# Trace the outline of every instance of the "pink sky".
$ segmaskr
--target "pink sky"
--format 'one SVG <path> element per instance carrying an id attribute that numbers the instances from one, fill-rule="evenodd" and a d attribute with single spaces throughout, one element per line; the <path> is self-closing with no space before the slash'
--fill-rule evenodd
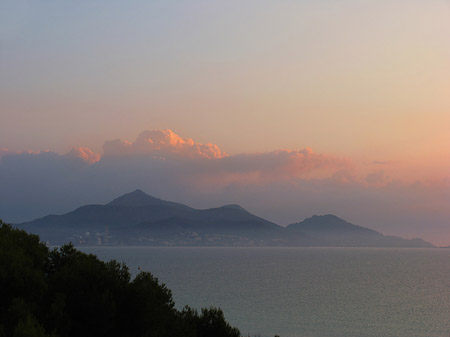
<path id="1" fill-rule="evenodd" d="M 64 154 L 47 151 L 17 153 L 3 149 L 0 156 L 1 214 L 8 221 L 23 221 L 48 214 L 68 211 L 85 203 L 95 203 L 106 202 L 120 194 L 139 188 L 155 196 L 184 203 L 199 208 L 215 207 L 228 203 L 239 203 L 252 212 L 282 225 L 293 223 L 315 214 L 333 213 L 357 224 L 375 229 L 387 234 L 412 238 L 418 236 L 441 245 L 450 244 L 449 208 L 450 196 L 450 180 L 448 175 L 432 173 L 416 164 L 415 170 L 410 170 L 405 162 L 376 161 L 368 162 L 326 153 L 318 153 L 309 148 L 292 150 L 282 149 L 264 152 L 226 153 L 216 144 L 200 143 L 193 139 L 181 136 L 168 129 L 141 132 L 134 140 L 123 140 L 117 139 L 104 142 L 102 153 L 96 153 L 86 147 L 74 148 Z"/>
<path id="2" fill-rule="evenodd" d="M 346 0 L 337 2 L 297 1 L 194 1 L 187 3 L 158 0 L 142 3 L 99 0 L 95 2 L 51 3 L 4 1 L 0 5 L 0 121 L 0 217 L 14 221 L 21 218 L 21 202 L 29 206 L 29 212 L 24 217 L 68 210 L 82 202 L 106 201 L 129 188 L 144 188 L 149 194 L 207 207 L 223 202 L 239 202 L 273 220 L 285 224 L 319 212 L 334 212 L 351 221 L 389 233 L 423 237 L 436 242 L 450 242 L 449 189 L 450 161 L 450 6 L 447 0 L 413 1 L 368 1 Z M 142 186 L 130 176 L 115 187 L 98 186 L 91 196 L 82 197 L 81 189 L 65 201 L 58 192 L 58 184 L 77 189 L 63 179 L 78 182 L 107 169 L 110 175 L 127 172 L 143 179 Z M 54 199 L 34 205 L 31 197 L 11 192 L 13 180 L 25 189 L 31 176 L 53 186 Z M 161 187 L 145 176 L 145 172 L 160 176 Z M 269 192 L 273 192 L 280 205 L 273 205 Z M 158 169 L 156 173 L 146 167 L 150 162 Z M 138 157 L 146 164 L 138 169 Z M 76 166 L 79 158 L 86 167 Z M 164 190 L 163 182 L 172 186 Z"/>

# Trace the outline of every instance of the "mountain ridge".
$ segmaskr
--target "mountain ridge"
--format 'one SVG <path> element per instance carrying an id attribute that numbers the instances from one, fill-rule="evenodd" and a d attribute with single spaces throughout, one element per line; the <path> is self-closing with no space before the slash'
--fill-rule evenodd
<path id="1" fill-rule="evenodd" d="M 121 195 L 105 205 L 87 205 L 79 207 L 72 211 L 61 215 L 50 215 L 17 225 L 18 227 L 40 235 L 43 240 L 53 244 L 59 244 L 69 241 L 79 244 L 106 244 L 148 245 L 223 246 L 287 246 L 388 247 L 434 247 L 422 239 L 406 239 L 384 235 L 371 229 L 352 224 L 332 214 L 315 215 L 300 222 L 283 227 L 249 212 L 240 205 L 232 204 L 206 209 L 196 209 L 183 204 L 164 200 L 149 195 L 139 189 L 132 192 Z"/>
<path id="2" fill-rule="evenodd" d="M 116 198 L 110 202 L 105 205 L 118 206 L 138 207 L 141 206 L 165 206 L 187 208 L 192 209 L 188 206 L 179 203 L 168 201 L 151 196 L 147 194 L 140 189 L 137 189 L 132 192 L 127 193 Z"/>

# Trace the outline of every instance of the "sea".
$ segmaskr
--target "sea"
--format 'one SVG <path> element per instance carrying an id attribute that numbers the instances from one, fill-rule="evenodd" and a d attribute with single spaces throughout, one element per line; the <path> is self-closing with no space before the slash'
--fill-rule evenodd
<path id="1" fill-rule="evenodd" d="M 97 246 L 93 247 L 77 247 L 82 251 L 95 254 L 104 261 L 115 259 L 128 265 L 132 274 L 136 275 L 140 270 L 149 271 L 171 289 L 176 306 L 180 309 L 187 305 L 198 309 L 212 306 L 222 308 L 227 321 L 240 330 L 243 336 L 284 337 L 450 337 L 450 249 L 340 248 L 252 248 L 134 247 Z"/>

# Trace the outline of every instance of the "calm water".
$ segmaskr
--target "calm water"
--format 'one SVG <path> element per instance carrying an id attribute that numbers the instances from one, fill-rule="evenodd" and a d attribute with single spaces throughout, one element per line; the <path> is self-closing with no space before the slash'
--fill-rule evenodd
<path id="1" fill-rule="evenodd" d="M 172 290 L 177 307 L 181 308 L 187 304 L 196 308 L 214 305 L 223 308 L 227 320 L 233 325 L 238 327 L 245 336 L 250 335 L 293 337 L 312 336 L 361 337 L 368 336 L 385 337 L 418 336 L 431 337 L 450 336 L 450 249 L 371 249 L 349 248 L 160 248 L 138 247 L 83 247 L 83 251 L 95 254 L 104 260 L 115 259 L 126 262 L 135 275 L 138 267 L 151 272 Z"/>

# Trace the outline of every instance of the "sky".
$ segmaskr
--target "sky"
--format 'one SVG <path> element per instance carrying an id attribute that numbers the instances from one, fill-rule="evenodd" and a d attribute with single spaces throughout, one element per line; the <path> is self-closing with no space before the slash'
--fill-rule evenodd
<path id="1" fill-rule="evenodd" d="M 436 244 L 450 245 L 450 1 L 418 0 L 267 1 L 119 1 L 63 2 L 2 0 L 0 6 L 0 218 L 15 223 L 51 213 L 64 213 L 85 203 L 101 203 L 137 188 L 155 196 L 203 208 L 238 202 L 250 211 L 284 226 L 315 214 L 333 213 L 349 221 L 389 234 L 428 239 Z"/>

